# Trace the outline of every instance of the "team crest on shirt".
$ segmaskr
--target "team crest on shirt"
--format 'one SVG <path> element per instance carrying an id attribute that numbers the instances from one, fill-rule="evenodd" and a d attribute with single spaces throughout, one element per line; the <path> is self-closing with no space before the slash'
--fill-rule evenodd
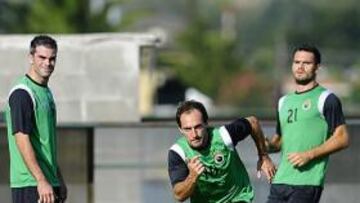
<path id="1" fill-rule="evenodd" d="M 221 165 L 225 162 L 225 158 L 223 153 L 219 152 L 216 152 L 214 155 L 214 160 L 217 165 Z"/>
<path id="2" fill-rule="evenodd" d="M 311 107 L 311 101 L 312 100 L 308 99 L 304 101 L 302 105 L 302 109 L 306 111 L 310 109 Z"/>

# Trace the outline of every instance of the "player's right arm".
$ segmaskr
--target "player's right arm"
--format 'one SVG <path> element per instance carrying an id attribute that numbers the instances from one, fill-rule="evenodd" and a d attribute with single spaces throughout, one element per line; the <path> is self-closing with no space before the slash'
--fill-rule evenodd
<path id="1" fill-rule="evenodd" d="M 168 169 L 169 174 L 172 186 L 173 186 L 173 193 L 176 200 L 180 201 L 184 201 L 192 195 L 194 191 L 196 184 L 197 179 L 204 170 L 204 166 L 202 165 L 198 156 L 192 158 L 186 163 L 182 160 L 180 156 L 171 150 L 169 151 L 168 164 L 169 164 Z"/>
<path id="2" fill-rule="evenodd" d="M 280 151 L 281 149 L 281 136 L 277 134 L 276 134 L 274 135 L 270 138 L 271 139 L 267 138 L 266 137 L 265 142 L 267 150 L 270 153 L 275 153 Z"/>
<path id="3" fill-rule="evenodd" d="M 54 202 L 54 192 L 52 186 L 48 182 L 41 169 L 36 159 L 36 156 L 32 145 L 30 139 L 30 135 L 33 128 L 34 117 L 33 106 L 31 98 L 28 93 L 24 90 L 18 89 L 11 94 L 9 98 L 9 103 L 11 111 L 12 127 L 13 135 L 15 138 L 16 144 L 21 155 L 27 167 L 39 185 L 37 185 L 39 196 L 39 202 L 49 203 Z"/>
<path id="4" fill-rule="evenodd" d="M 38 184 L 37 186 L 39 195 L 39 201 L 45 203 L 50 202 L 54 202 L 54 193 L 52 187 L 48 182 L 41 169 L 36 159 L 36 157 L 33 148 L 29 139 L 29 135 L 21 132 L 17 132 L 16 134 L 15 132 L 15 137 L 17 146 L 27 167 L 34 177 Z"/>
<path id="5" fill-rule="evenodd" d="M 276 131 L 276 133 L 270 138 L 265 138 L 265 144 L 268 152 L 271 153 L 275 153 L 280 151 L 281 149 L 281 141 L 282 143 L 281 136 L 281 129 L 280 125 L 279 114 L 277 113 Z"/>

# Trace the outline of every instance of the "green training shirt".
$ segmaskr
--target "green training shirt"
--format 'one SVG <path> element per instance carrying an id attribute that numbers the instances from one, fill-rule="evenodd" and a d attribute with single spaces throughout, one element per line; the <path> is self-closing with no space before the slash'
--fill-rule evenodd
<path id="1" fill-rule="evenodd" d="M 27 77 L 25 76 L 19 80 L 15 86 L 10 92 L 9 96 L 10 98 L 11 93 L 17 89 L 23 89 L 29 94 L 32 100 L 34 109 L 34 127 L 31 134 L 29 136 L 38 163 L 48 182 L 53 186 L 59 186 L 59 181 L 57 175 L 57 162 L 56 155 L 57 157 L 56 144 L 56 109 L 52 94 L 49 88 L 37 84 Z M 10 158 L 10 185 L 12 188 L 16 188 L 32 186 L 36 186 L 37 182 L 28 169 L 19 151 L 15 141 L 15 138 L 12 126 L 11 111 L 9 104 L 7 104 L 5 113 L 6 119 Z"/>
<path id="2" fill-rule="evenodd" d="M 221 128 L 212 128 L 208 129 L 209 141 L 210 143 L 208 147 L 200 150 L 194 150 L 188 143 L 185 137 L 179 138 L 176 143 L 171 149 L 180 155 L 185 161 L 199 155 L 201 162 L 205 167 L 205 171 L 198 178 L 194 192 L 190 199 L 191 203 L 223 203 L 244 201 L 247 202 L 251 202 L 254 196 L 254 193 L 249 180 L 248 174 L 236 150 L 231 146 L 226 146 L 224 139 L 228 140 L 231 139 L 224 126 Z"/>
<path id="3" fill-rule="evenodd" d="M 328 125 L 323 115 L 323 107 L 326 99 L 330 92 L 321 86 L 318 86 L 311 90 L 303 93 L 293 93 L 286 95 L 279 100 L 278 111 L 282 141 L 281 150 L 281 161 L 273 182 L 275 184 L 304 185 L 321 186 L 323 185 L 328 161 L 328 156 L 327 156 L 313 160 L 301 167 L 293 167 L 287 159 L 288 154 L 294 152 L 303 152 L 309 150 L 322 144 L 329 138 Z"/>

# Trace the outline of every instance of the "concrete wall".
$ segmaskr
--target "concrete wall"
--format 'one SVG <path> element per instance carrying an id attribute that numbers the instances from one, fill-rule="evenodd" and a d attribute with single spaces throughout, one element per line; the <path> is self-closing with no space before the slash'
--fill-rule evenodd
<path id="1" fill-rule="evenodd" d="M 142 47 L 152 47 L 156 40 L 152 35 L 138 34 L 89 34 L 85 35 L 52 35 L 57 40 L 59 48 L 56 68 L 49 84 L 53 92 L 57 102 L 59 122 L 78 122 L 82 123 L 115 122 L 135 122 L 140 120 L 140 116 L 138 104 L 139 100 L 139 79 L 141 52 Z M 27 56 L 29 48 L 29 44 L 34 35 L 0 35 L 0 106 L 2 110 L 6 101 L 8 93 L 15 79 L 25 74 L 29 67 Z"/>

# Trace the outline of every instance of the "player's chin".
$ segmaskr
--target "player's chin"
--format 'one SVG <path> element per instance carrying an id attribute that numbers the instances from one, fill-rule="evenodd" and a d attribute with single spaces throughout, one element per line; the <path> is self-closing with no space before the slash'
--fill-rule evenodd
<path id="1" fill-rule="evenodd" d="M 202 146 L 202 140 L 195 140 L 191 142 L 191 146 L 194 148 L 198 148 Z"/>
<path id="2" fill-rule="evenodd" d="M 307 79 L 306 75 L 296 75 L 295 78 L 296 81 L 302 81 Z"/>
<path id="3" fill-rule="evenodd" d="M 49 78 L 51 76 L 52 72 L 53 71 L 46 71 L 48 72 L 43 72 L 41 75 L 41 77 L 45 78 Z"/>

